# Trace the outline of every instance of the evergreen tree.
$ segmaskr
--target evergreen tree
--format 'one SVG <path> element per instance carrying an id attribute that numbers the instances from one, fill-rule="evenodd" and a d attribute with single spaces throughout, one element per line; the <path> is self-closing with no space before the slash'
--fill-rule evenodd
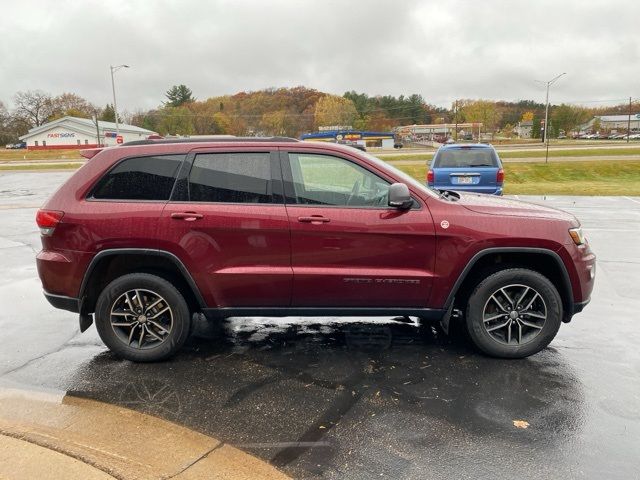
<path id="1" fill-rule="evenodd" d="M 181 84 L 182 85 L 175 85 L 166 92 L 166 96 L 168 100 L 164 105 L 171 107 L 179 107 L 185 104 L 193 102 L 196 100 L 192 94 L 192 90 L 185 85 Z"/>

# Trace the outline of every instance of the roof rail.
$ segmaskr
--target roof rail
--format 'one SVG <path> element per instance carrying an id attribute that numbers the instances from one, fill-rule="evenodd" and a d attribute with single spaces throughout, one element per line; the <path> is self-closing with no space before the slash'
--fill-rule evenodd
<path id="1" fill-rule="evenodd" d="M 163 144 L 188 143 L 200 143 L 223 142 L 300 142 L 296 138 L 275 136 L 273 137 L 221 137 L 199 138 L 184 138 L 149 140 L 136 140 L 123 143 L 122 146 L 146 145 Z"/>

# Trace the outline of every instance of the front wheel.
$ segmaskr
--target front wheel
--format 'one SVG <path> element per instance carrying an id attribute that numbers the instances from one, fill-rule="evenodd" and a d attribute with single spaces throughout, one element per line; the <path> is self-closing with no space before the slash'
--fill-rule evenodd
<path id="1" fill-rule="evenodd" d="M 188 337 L 190 328 L 190 312 L 184 297 L 170 282 L 158 276 L 144 273 L 134 273 L 119 277 L 106 286 L 98 298 L 95 315 L 96 327 L 101 338 L 110 350 L 122 358 L 138 362 L 147 362 L 163 360 L 175 354 L 182 346 Z"/>
<path id="2" fill-rule="evenodd" d="M 466 314 L 466 324 L 468 332 L 473 342 L 480 350 L 489 355 L 502 358 L 523 358 L 541 351 L 552 341 L 559 329 L 563 313 L 560 295 L 551 281 L 539 273 L 528 269 L 514 268 L 499 271 L 482 280 L 475 288 L 469 297 Z"/>

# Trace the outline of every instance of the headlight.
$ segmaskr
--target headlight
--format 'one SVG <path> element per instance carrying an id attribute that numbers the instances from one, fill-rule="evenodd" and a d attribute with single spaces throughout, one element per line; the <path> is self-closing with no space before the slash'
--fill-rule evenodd
<path id="1" fill-rule="evenodd" d="M 581 227 L 576 227 L 578 228 L 573 228 L 569 229 L 569 233 L 572 239 L 576 245 L 581 245 L 585 243 L 586 241 Z"/>

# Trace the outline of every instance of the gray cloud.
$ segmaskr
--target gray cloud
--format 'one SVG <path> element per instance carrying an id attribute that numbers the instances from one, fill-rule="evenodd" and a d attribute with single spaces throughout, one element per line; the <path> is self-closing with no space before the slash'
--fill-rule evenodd
<path id="1" fill-rule="evenodd" d="M 119 106 L 130 111 L 158 106 L 171 84 L 186 83 L 199 98 L 275 86 L 303 85 L 339 94 L 352 89 L 373 94 L 420 93 L 430 102 L 448 106 L 454 98 L 532 99 L 543 100 L 544 92 L 534 79 L 549 79 L 562 72 L 569 74 L 553 87 L 553 102 L 606 100 L 640 96 L 640 2 L 633 0 L 588 1 L 452 0 L 444 1 L 269 1 L 93 1 L 57 2 L 28 0 L 3 4 L 3 19 L 0 30 L 0 100 L 9 103 L 16 90 L 41 89 L 56 94 L 66 91 L 75 92 L 102 106 L 111 100 L 109 64 L 129 63 L 133 68 L 117 73 Z"/>

